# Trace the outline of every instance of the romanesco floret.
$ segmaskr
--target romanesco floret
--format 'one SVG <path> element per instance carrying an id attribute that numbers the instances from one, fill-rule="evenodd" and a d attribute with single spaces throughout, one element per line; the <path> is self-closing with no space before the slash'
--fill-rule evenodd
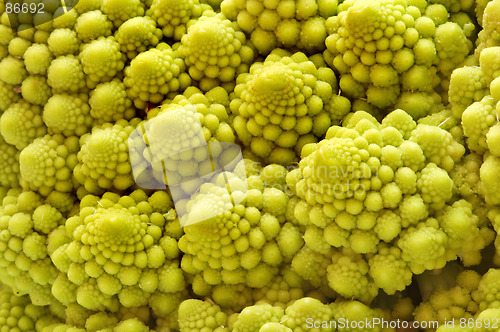
<path id="1" fill-rule="evenodd" d="M 140 109 L 145 109 L 148 103 L 158 104 L 164 99 L 164 95 L 170 92 L 181 92 L 187 88 L 191 83 L 191 79 L 185 71 L 185 63 L 178 55 L 176 51 L 172 50 L 168 45 L 160 48 L 151 49 L 140 54 L 131 61 L 129 66 L 125 70 L 125 77 L 123 82 L 127 88 L 127 93 L 130 99 L 132 99 L 136 107 Z"/>
<path id="2" fill-rule="evenodd" d="M 81 91 L 86 87 L 85 76 L 82 66 L 79 59 L 72 55 L 58 57 L 51 62 L 47 70 L 47 83 L 52 88 L 52 92 L 56 94 L 59 93 L 77 93 Z"/>
<path id="3" fill-rule="evenodd" d="M 308 284 L 299 274 L 292 270 L 290 264 L 284 264 L 281 269 L 279 275 L 274 278 L 271 283 L 263 287 L 254 290 L 254 295 L 255 299 L 259 299 L 259 301 L 268 303 L 274 306 L 279 306 L 284 309 L 294 301 L 304 297 L 304 293 L 311 287 Z"/>
<path id="4" fill-rule="evenodd" d="M 499 308 L 500 306 L 499 281 L 500 269 L 490 268 L 482 277 L 479 283 L 478 288 L 478 296 L 477 300 L 479 303 L 479 308 L 481 311 L 490 308 Z"/>
<path id="5" fill-rule="evenodd" d="M 292 331 L 303 332 L 310 330 L 310 322 L 328 322 L 331 320 L 333 313 L 332 309 L 327 305 L 316 299 L 310 297 L 306 297 L 296 301 L 285 309 L 285 314 L 282 319 L 283 323 L 282 324 L 290 328 Z M 321 326 L 317 331 L 333 331 L 330 327 L 325 327 Z"/>
<path id="6" fill-rule="evenodd" d="M 92 132 L 82 136 L 80 143 L 82 147 L 78 153 L 78 163 L 74 170 L 75 178 L 91 193 L 100 193 L 107 189 L 111 189 L 124 190 L 133 185 L 130 161 L 128 153 L 128 137 L 138 124 L 141 119 L 135 118 L 129 122 L 125 120 L 118 120 L 115 124 L 109 123 L 93 127 Z"/>
<path id="7" fill-rule="evenodd" d="M 332 250 L 326 253 L 322 253 L 315 251 L 305 244 L 295 255 L 291 263 L 292 270 L 294 271 L 303 278 L 311 283 L 311 285 L 317 288 L 328 288 L 327 271 L 328 264 L 331 264 L 333 252 Z M 281 230 L 287 230 L 284 226 Z"/>
<path id="8" fill-rule="evenodd" d="M 43 116 L 43 120 L 50 132 L 63 135 L 69 137 L 74 135 L 81 136 L 89 132 L 94 121 L 90 114 L 90 107 L 88 104 L 88 96 L 83 94 L 78 95 L 62 94 L 58 94 L 51 96 L 44 107 Z"/>
<path id="9" fill-rule="evenodd" d="M 326 67 L 317 68 L 312 61 L 300 52 L 290 55 L 282 50 L 278 50 L 270 54 L 263 63 L 255 63 L 251 66 L 249 74 L 238 75 L 235 96 L 231 102 L 231 110 L 235 115 L 233 125 L 238 137 L 244 145 L 250 148 L 253 153 L 268 162 L 286 165 L 297 159 L 303 146 L 308 143 L 316 142 L 318 138 L 322 136 L 335 119 L 333 113 L 332 107 L 336 104 L 333 96 L 337 90 L 336 79 L 332 70 Z"/>
<path id="10" fill-rule="evenodd" d="M 372 301 L 378 293 L 378 289 L 377 287 L 368 275 L 369 269 L 368 263 L 364 260 L 361 254 L 358 254 L 349 249 L 345 249 L 337 252 L 332 256 L 332 262 L 327 269 L 327 276 L 330 287 L 344 297 L 351 297 L 359 299 L 360 301 L 368 303 Z M 387 292 L 391 292 L 389 288 Z"/>
<path id="11" fill-rule="evenodd" d="M 72 239 L 70 243 L 57 249 L 52 256 L 58 266 L 64 267 L 63 271 L 71 282 L 76 285 L 76 301 L 89 310 L 102 310 L 106 308 L 113 311 L 119 303 L 126 307 L 134 307 L 148 305 L 156 312 L 167 314 L 175 308 L 179 300 L 179 295 L 183 293 L 185 285 L 184 277 L 178 263 L 178 250 L 173 250 L 169 244 L 171 238 L 164 234 L 161 227 L 165 222 L 164 216 L 147 202 L 149 198 L 143 191 L 137 191 L 128 196 L 122 196 L 112 193 L 105 193 L 101 198 L 89 195 L 82 199 L 79 215 L 69 218 L 66 228 Z M 63 262 L 69 258 L 70 264 Z"/>
<path id="12" fill-rule="evenodd" d="M 260 328 L 258 332 L 291 332 L 293 331 L 289 328 L 279 323 L 266 323 Z"/>
<path id="13" fill-rule="evenodd" d="M 500 158 L 493 155 L 487 155 L 480 169 L 480 180 L 481 178 L 483 192 L 486 203 L 491 204 L 500 204 L 500 181 L 499 183 L 500 175 Z"/>
<path id="14" fill-rule="evenodd" d="M 103 0 L 80 0 L 76 1 L 74 0 L 70 2 L 72 6 L 80 15 L 86 12 L 95 10 L 100 8 L 102 5 Z"/>
<path id="15" fill-rule="evenodd" d="M 458 119 L 454 117 L 450 108 L 446 108 L 439 111 L 431 114 L 419 119 L 417 124 L 422 124 L 434 126 L 438 127 L 445 130 L 451 134 L 454 140 L 465 146 L 465 140 L 461 123 L 460 118 Z"/>
<path id="16" fill-rule="evenodd" d="M 438 217 L 439 224 L 448 236 L 449 242 L 449 246 L 458 252 L 458 256 L 461 260 L 464 266 L 471 266 L 479 264 L 482 258 L 481 253 L 481 249 L 485 247 L 494 240 L 495 234 L 493 231 L 484 225 L 484 221 L 480 220 L 475 209 L 473 214 L 473 205 L 464 199 L 454 202 L 452 206 L 446 206 L 443 212 L 444 214 Z"/>
<path id="17" fill-rule="evenodd" d="M 54 56 L 67 55 L 71 54 L 74 55 L 78 53 L 80 49 L 80 41 L 75 31 L 70 29 L 65 28 L 63 29 L 56 29 L 52 31 L 47 41 L 48 46 L 50 50 Z"/>
<path id="18" fill-rule="evenodd" d="M 5 83 L 13 85 L 17 85 L 21 84 L 23 80 L 27 77 L 28 73 L 26 69 L 22 60 L 16 57 L 9 55 L 0 61 L 0 80 Z"/>
<path id="19" fill-rule="evenodd" d="M 42 119 L 42 109 L 40 106 L 30 104 L 24 101 L 20 101 L 20 102 L 12 104 L 2 115 L 0 119 L 0 132 L 7 143 L 15 146 L 18 150 L 22 150 L 24 148 L 36 138 L 44 136 L 47 132 L 47 128 Z"/>
<path id="20" fill-rule="evenodd" d="M 49 311 L 49 307 L 37 307 L 31 303 L 29 296 L 19 296 L 15 294 L 6 286 L 0 284 L 0 325 L 4 331 L 35 331 L 35 326 L 38 331 L 52 323 L 61 322 Z"/>
<path id="21" fill-rule="evenodd" d="M 411 283 L 412 273 L 406 262 L 402 261 L 402 253 L 400 249 L 395 247 L 389 247 L 381 244 L 377 254 L 370 258 L 369 263 L 370 275 L 376 284 L 383 289 L 388 294 L 394 294 L 400 287 L 400 285 L 407 285 Z"/>
<path id="22" fill-rule="evenodd" d="M 125 85 L 117 79 L 112 80 L 112 81 L 99 84 L 95 89 L 91 91 L 89 100 L 90 110 L 90 115 L 99 123 L 110 122 L 117 121 L 121 119 L 130 120 L 135 116 L 135 111 L 132 105 L 132 101 L 127 96 Z"/>
<path id="23" fill-rule="evenodd" d="M 357 322 L 366 321 L 375 321 L 373 320 L 384 318 L 382 314 L 376 310 L 369 307 L 364 304 L 357 301 L 343 301 L 337 300 L 329 305 L 332 311 L 332 318 L 338 322 L 345 321 Z M 346 332 L 355 331 L 359 332 L 378 331 L 382 330 L 380 327 L 376 326 L 371 327 L 367 326 L 365 328 L 359 327 L 355 328 L 351 328 L 347 326 L 343 327 L 338 326 L 338 331 Z"/>
<path id="24" fill-rule="evenodd" d="M 17 93 L 14 90 L 15 87 L 13 85 L 5 83 L 1 81 L 0 82 L 0 112 L 2 112 L 6 110 L 11 104 L 18 102 L 21 98 L 21 96 Z"/>
<path id="25" fill-rule="evenodd" d="M 69 138 L 65 138 L 59 134 L 54 135 L 46 135 L 42 138 L 37 138 L 33 142 L 23 149 L 19 157 L 20 173 L 22 178 L 21 185 L 26 189 L 38 191 L 46 197 L 53 189 L 63 192 L 71 192 L 73 189 L 73 179 L 72 172 L 78 161 L 76 155 L 80 147 L 78 138 L 74 136 Z"/>
<path id="26" fill-rule="evenodd" d="M 53 56 L 46 44 L 38 44 L 34 43 L 25 52 L 23 56 L 24 60 L 24 64 L 27 71 L 31 74 L 38 74 L 42 75 L 46 74 L 47 70 L 51 63 Z"/>
<path id="27" fill-rule="evenodd" d="M 423 302 L 415 308 L 414 313 L 415 320 L 428 322 L 435 321 L 442 325 L 445 321 L 454 321 L 455 326 L 459 326 L 459 321 L 464 319 L 468 320 L 473 318 L 479 310 L 479 305 L 476 301 L 477 291 L 481 276 L 476 272 L 472 270 L 465 270 L 456 275 L 456 280 L 453 284 L 448 286 L 438 285 L 432 290 L 430 294 L 426 294 Z M 425 288 L 432 284 L 432 280 L 428 279 Z M 444 273 L 448 273 L 446 266 Z"/>
<path id="28" fill-rule="evenodd" d="M 22 58 L 26 50 L 31 46 L 31 42 L 28 40 L 21 37 L 15 37 L 9 42 L 8 49 L 9 54 L 13 56 L 20 57 Z"/>
<path id="29" fill-rule="evenodd" d="M 27 77 L 22 83 L 21 88 L 21 92 L 22 96 L 27 102 L 38 105 L 44 105 L 51 96 L 52 94 L 51 87 L 47 83 L 45 76 L 33 75 Z"/>
<path id="30" fill-rule="evenodd" d="M 0 45 L 8 45 L 10 41 L 14 38 L 15 38 L 15 35 L 11 27 L 7 24 L 7 25 L 2 23 L 1 25 L 0 23 Z"/>
<path id="31" fill-rule="evenodd" d="M 247 45 L 245 35 L 240 30 L 236 24 L 226 19 L 221 14 L 212 16 L 202 16 L 192 24 L 188 24 L 188 30 L 181 40 L 181 45 L 178 52 L 184 57 L 189 74 L 193 80 L 199 82 L 199 86 L 203 91 L 207 91 L 221 84 L 229 91 L 233 90 L 236 76 L 247 71 L 254 57 L 253 49 Z"/>
<path id="32" fill-rule="evenodd" d="M 488 148 L 486 141 L 486 137 L 489 130 L 497 121 L 494 100 L 491 96 L 487 95 L 479 101 L 473 103 L 465 109 L 462 115 L 462 123 L 464 135 L 465 135 L 468 148 L 472 151 L 483 154 Z"/>
<path id="33" fill-rule="evenodd" d="M 238 315 L 237 319 L 233 326 L 232 331 L 237 332 L 244 332 L 257 331 L 266 323 L 272 322 L 279 323 L 282 318 L 284 314 L 284 310 L 280 307 L 276 307 L 269 304 L 260 304 L 256 305 L 247 307 L 241 311 Z"/>
<path id="34" fill-rule="evenodd" d="M 482 52 L 483 50 L 489 47 L 496 46 L 500 46 L 500 38 L 499 34 L 500 28 L 497 18 L 500 13 L 500 2 L 495 0 L 487 0 L 488 2 L 480 0 L 481 1 L 477 1 L 476 7 L 476 11 L 481 11 L 482 8 L 484 11 L 478 13 L 477 17 L 479 22 L 483 28 L 478 35 L 477 47 L 476 48 L 475 53 L 478 57 Z"/>
<path id="35" fill-rule="evenodd" d="M 157 28 L 156 22 L 152 19 L 148 17 L 134 17 L 124 22 L 118 29 L 115 35 L 117 41 L 121 46 L 121 51 L 127 55 L 129 59 L 135 58 L 139 53 L 147 51 L 148 49 L 156 46 L 161 40 L 163 35 L 161 29 Z"/>
<path id="36" fill-rule="evenodd" d="M 154 19 L 162 30 L 165 37 L 177 40 L 181 40 L 182 36 L 186 34 L 187 28 L 187 23 L 192 19 L 200 17 L 204 11 L 210 8 L 208 5 L 200 4 L 198 0 L 189 0 L 185 1 L 177 0 L 153 0 L 150 8 L 146 11 L 146 15 Z"/>
<path id="37" fill-rule="evenodd" d="M 124 22 L 131 18 L 143 16 L 145 11 L 143 1 L 137 0 L 103 0 L 101 7 L 102 12 L 111 20 L 116 28 L 120 27 Z"/>
<path id="38" fill-rule="evenodd" d="M 483 162 L 483 159 L 481 155 L 476 153 L 469 153 L 457 164 L 455 166 L 450 174 L 454 184 L 454 194 L 457 198 L 461 197 L 471 203 L 473 206 L 475 214 L 479 216 L 481 220 L 487 220 L 485 219 L 488 209 L 484 205 L 484 199 L 481 193 L 483 193 L 482 188 L 483 184 L 480 180 L 480 168 Z"/>
<path id="39" fill-rule="evenodd" d="M 87 85 L 92 88 L 96 86 L 99 83 L 109 81 L 119 72 L 124 68 L 126 56 L 120 52 L 120 44 L 116 41 L 114 37 L 99 37 L 98 39 L 94 40 L 87 44 L 83 45 L 82 50 L 79 56 L 85 74 L 87 74 Z"/>
<path id="40" fill-rule="evenodd" d="M 273 49 L 281 47 L 288 49 L 296 49 L 310 53 L 319 52 L 325 49 L 324 41 L 327 36 L 327 31 L 324 20 L 331 15 L 336 14 L 336 2 L 329 3 L 315 0 L 294 2 L 285 0 L 279 1 L 240 1 L 226 0 L 221 2 L 221 11 L 227 18 L 238 23 L 241 29 L 247 33 L 259 53 L 263 55 L 269 54 Z"/>
<path id="41" fill-rule="evenodd" d="M 74 29 L 77 34 L 79 39 L 84 43 L 88 43 L 97 38 L 101 37 L 109 37 L 112 33 L 112 29 L 113 25 L 111 21 L 99 10 L 95 10 L 84 13 L 78 17 Z"/>
<path id="42" fill-rule="evenodd" d="M 453 116 L 458 119 L 461 119 L 462 115 L 466 108 L 474 102 L 479 102 L 487 93 L 487 87 L 484 75 L 480 67 L 465 66 L 454 70 L 451 75 L 448 95 L 449 101 L 451 105 Z"/>
<path id="43" fill-rule="evenodd" d="M 435 102 L 429 102 L 415 106 L 413 92 L 418 92 L 421 99 L 434 100 L 435 90 L 445 95 L 448 80 L 452 70 L 465 59 L 472 47 L 472 43 L 458 24 L 447 21 L 448 15 L 445 6 L 433 4 L 423 4 L 423 8 L 416 8 L 412 2 L 386 0 L 374 1 L 348 1 L 341 5 L 337 16 L 329 17 L 326 24 L 330 33 L 325 42 L 327 49 L 325 60 L 340 73 L 340 87 L 351 98 L 366 98 L 369 103 L 379 108 L 385 109 L 393 106 L 407 111 L 415 118 L 430 114 L 433 110 Z M 444 89 L 439 90 L 440 79 Z M 438 94 L 438 104 L 443 103 L 440 99 Z M 448 44 L 453 40 L 453 45 Z"/>
<path id="44" fill-rule="evenodd" d="M 485 78 L 488 87 L 494 79 L 500 76 L 500 46 L 496 46 L 494 47 L 489 47 L 483 50 L 479 57 L 480 66 Z"/>
<path id="45" fill-rule="evenodd" d="M 180 330 L 187 332 L 209 331 L 222 332 L 227 321 L 227 317 L 225 313 L 221 311 L 220 307 L 208 301 L 203 301 L 195 299 L 188 299 L 181 303 L 178 310 L 178 317 Z"/>
<path id="46" fill-rule="evenodd" d="M 464 146 L 454 140 L 452 135 L 448 132 L 439 127 L 420 123 L 412 133 L 410 140 L 418 144 L 421 148 L 428 162 L 434 163 L 449 172 L 453 167 L 455 162 L 459 160 L 465 152 Z"/>
<path id="47" fill-rule="evenodd" d="M 494 332 L 497 328 L 495 323 L 492 323 L 497 321 L 500 316 L 500 308 L 488 308 L 488 309 L 481 311 L 477 316 L 475 320 L 474 325 L 473 332 L 478 332 L 482 331 L 487 332 Z"/>

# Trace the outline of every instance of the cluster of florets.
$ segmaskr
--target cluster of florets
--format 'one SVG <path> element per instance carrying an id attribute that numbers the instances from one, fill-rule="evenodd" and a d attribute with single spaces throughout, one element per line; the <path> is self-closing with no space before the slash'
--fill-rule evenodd
<path id="1" fill-rule="evenodd" d="M 107 192 L 101 197 L 87 195 L 81 201 L 79 214 L 70 218 L 66 222 L 68 241 L 59 243 L 58 247 L 51 256 L 54 263 L 61 272 L 54 284 L 53 291 L 54 296 L 65 305 L 76 302 L 87 309 L 101 311 L 105 310 L 116 311 L 120 305 L 130 308 L 149 305 L 157 315 L 166 315 L 176 307 L 177 301 L 186 292 L 184 277 L 179 265 L 179 250 L 177 246 L 178 231 L 171 232 L 172 226 L 177 220 L 167 220 L 165 216 L 172 209 L 172 202 L 165 192 L 159 191 L 148 197 L 142 190 L 136 190 L 129 197 Z"/>
<path id="2" fill-rule="evenodd" d="M 441 268 L 449 261 L 459 257 L 465 265 L 479 264 L 481 258 L 480 250 L 493 240 L 493 234 L 473 212 L 472 205 L 464 200 L 452 202 L 453 182 L 449 173 L 461 158 L 465 150 L 448 132 L 438 127 L 415 123 L 407 113 L 400 110 L 390 113 L 381 123 L 365 112 L 360 111 L 350 115 L 344 122 L 344 127 L 333 126 L 328 130 L 325 141 L 304 146 L 299 167 L 288 174 L 287 183 L 299 198 L 294 204 L 294 222 L 306 227 L 304 237 L 306 245 L 304 249 L 317 253 L 317 264 L 327 270 L 326 277 L 331 288 L 345 297 L 354 297 L 366 302 L 374 298 L 380 288 L 390 295 L 410 284 L 413 274 L 420 274 L 426 270 Z M 292 263 L 292 267 L 301 275 L 310 275 L 302 265 Z M 333 252 L 331 247 L 340 248 Z"/>
<path id="3" fill-rule="evenodd" d="M 474 69 L 477 75 L 466 77 L 469 79 L 462 89 L 457 89 L 452 96 L 450 89 L 450 100 L 456 100 L 468 90 L 475 93 L 475 98 L 462 98 L 459 109 L 464 109 L 461 115 L 461 119 L 464 135 L 466 139 L 467 146 L 472 152 L 482 156 L 484 160 L 480 168 L 481 192 L 486 202 L 491 205 L 500 204 L 499 184 L 500 156 L 500 126 L 499 122 L 500 98 L 500 45 L 483 49 L 479 57 L 480 67 Z M 453 75 L 462 75 L 465 67 L 454 70 Z M 482 83 L 473 85 L 477 81 L 477 77 L 482 77 Z"/>
<path id="4" fill-rule="evenodd" d="M 496 1 L 477 1 L 476 8 L 477 11 L 483 9 L 478 16 L 478 22 L 481 24 L 482 28 L 478 35 L 477 46 L 475 50 L 475 55 L 479 56 L 483 49 L 490 47 L 496 46 L 500 46 L 500 37 L 498 33 L 499 29 L 498 19 L 498 15 L 500 15 L 500 2 Z"/>
<path id="5" fill-rule="evenodd" d="M 465 60 L 473 46 L 470 38 L 475 26 L 470 18 L 458 24 L 450 18 L 447 8 L 440 4 L 431 4 L 421 3 L 421 7 L 408 1 L 378 0 L 376 1 L 347 1 L 339 5 L 339 14 L 327 20 L 329 35 L 326 40 L 327 51 L 325 55 L 326 61 L 341 75 L 339 85 L 345 95 L 353 99 L 365 99 L 372 105 L 381 109 L 387 109 L 393 107 L 404 109 L 416 119 L 436 111 L 436 107 L 447 101 L 446 92 L 452 70 Z M 444 94 L 441 99 L 435 91 Z"/>
<path id="6" fill-rule="evenodd" d="M 282 50 L 276 50 L 268 56 L 264 62 L 252 64 L 249 72 L 238 76 L 234 97 L 231 101 L 231 110 L 234 115 L 233 127 L 243 145 L 249 147 L 252 153 L 268 162 L 286 165 L 297 160 L 301 150 L 305 144 L 315 142 L 326 133 L 327 129 L 333 124 L 337 124 L 350 110 L 350 103 L 342 103 L 343 97 L 336 96 L 338 89 L 335 74 L 330 68 L 323 66 L 321 62 L 315 64 L 316 58 L 310 58 L 299 52 L 292 55 Z"/>
<path id="7" fill-rule="evenodd" d="M 237 24 L 226 19 L 220 14 L 216 14 L 210 11 L 210 15 L 203 16 L 188 26 L 187 33 L 182 37 L 179 52 L 185 60 L 188 71 L 192 79 L 198 82 L 201 89 L 206 91 L 222 84 L 230 92 L 234 87 L 234 83 L 237 75 L 244 72 L 248 72 L 249 67 L 254 58 L 254 53 L 251 47 L 247 45 L 245 34 L 239 28 Z"/>
<path id="8" fill-rule="evenodd" d="M 327 35 L 325 24 L 326 19 L 337 12 L 336 4 L 325 1 L 308 0 L 296 1 L 287 0 L 269 1 L 244 1 L 224 0 L 221 4 L 221 11 L 227 18 L 238 23 L 241 29 L 250 36 L 251 41 L 261 55 L 267 55 L 275 48 L 297 49 L 310 53 L 321 51 L 325 49 L 325 39 Z"/>
<path id="9" fill-rule="evenodd" d="M 62 321 L 52 313 L 48 307 L 43 307 L 32 304 L 30 299 L 27 295 L 19 296 L 18 294 L 14 294 L 10 288 L 0 284 L 0 325 L 4 331 L 42 331 L 45 327 L 49 327 Z"/>
<path id="10" fill-rule="evenodd" d="M 29 294 L 33 304 L 42 306 L 57 302 L 51 293 L 51 288 L 58 275 L 57 269 L 52 262 L 49 256 L 53 248 L 49 239 L 65 221 L 65 216 L 69 211 L 66 206 L 73 207 L 74 201 L 71 194 L 54 194 L 44 199 L 37 193 L 30 191 L 21 192 L 21 190 L 11 189 L 3 200 L 0 210 L 0 282 L 9 286 L 19 295 Z"/>
<path id="11" fill-rule="evenodd" d="M 309 297 L 302 297 L 284 308 L 266 303 L 259 303 L 247 307 L 239 312 L 228 317 L 219 306 L 208 301 L 190 299 L 182 302 L 178 312 L 179 321 L 182 331 L 191 332 L 208 330 L 220 332 L 225 331 L 244 332 L 248 331 L 265 332 L 284 332 L 316 330 L 321 331 L 331 331 L 336 330 L 334 323 L 335 320 L 343 319 L 351 321 L 368 321 L 376 319 L 389 319 L 387 313 L 379 309 L 373 309 L 357 301 L 351 301 L 339 300 L 326 305 L 317 299 Z M 369 331 L 381 331 L 380 327 L 376 326 Z"/>
<path id="12" fill-rule="evenodd" d="M 436 321 L 443 325 L 447 321 L 455 321 L 455 325 L 459 325 L 460 319 L 473 319 L 479 311 L 479 303 L 480 295 L 478 291 L 478 287 L 482 276 L 474 270 L 465 270 L 456 275 L 455 280 L 451 280 L 450 288 L 439 284 L 435 289 L 430 289 L 429 294 L 423 294 L 425 300 L 415 308 L 414 313 L 415 320 L 428 322 L 432 321 Z M 455 277 L 453 274 L 447 277 L 448 271 L 456 268 L 453 266 L 448 266 L 442 271 L 442 275 L 437 273 L 434 277 L 438 277 L 440 282 L 444 284 L 446 279 Z M 419 279 L 419 284 L 424 289 L 432 287 L 431 275 L 426 276 L 422 275 L 422 283 Z"/>

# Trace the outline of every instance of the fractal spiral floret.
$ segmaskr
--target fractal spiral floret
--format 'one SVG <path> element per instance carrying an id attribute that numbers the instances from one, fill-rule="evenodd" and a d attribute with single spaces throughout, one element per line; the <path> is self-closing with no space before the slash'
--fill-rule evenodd
<path id="1" fill-rule="evenodd" d="M 249 147 L 253 153 L 267 162 L 287 164 L 296 160 L 303 146 L 308 143 L 316 142 L 318 137 L 323 136 L 330 125 L 334 122 L 341 120 L 345 114 L 338 114 L 336 92 L 338 88 L 336 76 L 331 69 L 327 67 L 316 68 L 315 64 L 302 53 L 289 54 L 280 52 L 275 52 L 267 57 L 263 63 L 254 63 L 249 72 L 238 76 L 235 91 L 235 97 L 231 102 L 231 111 L 236 115 L 233 121 L 233 125 L 238 136 L 244 145 Z M 340 108 L 341 113 L 350 109 Z"/>
<path id="2" fill-rule="evenodd" d="M 106 310 L 115 311 L 122 305 L 128 308 L 149 305 L 159 314 L 167 314 L 175 308 L 175 302 L 183 298 L 185 282 L 183 274 L 179 266 L 177 240 L 169 235 L 164 229 L 167 222 L 163 214 L 172 208 L 165 192 L 159 192 L 149 197 L 142 191 L 135 191 L 129 196 L 121 196 L 109 192 L 100 197 L 88 195 L 83 198 L 78 215 L 70 218 L 66 223 L 68 240 L 54 251 L 53 258 L 58 269 L 62 271 L 55 282 L 57 286 L 56 298 L 66 304 L 74 302 L 90 310 Z M 155 205 L 156 201 L 165 201 L 163 205 Z"/>
<path id="3" fill-rule="evenodd" d="M 499 332 L 500 317 L 500 0 L 0 0 L 0 332 L 410 332 Z"/>

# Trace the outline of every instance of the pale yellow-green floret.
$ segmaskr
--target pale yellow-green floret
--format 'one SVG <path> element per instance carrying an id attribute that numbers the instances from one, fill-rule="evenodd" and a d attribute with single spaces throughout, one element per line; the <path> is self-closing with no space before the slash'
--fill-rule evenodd
<path id="1" fill-rule="evenodd" d="M 278 1 L 264 1 L 260 2 L 224 0 L 221 4 L 221 12 L 229 19 L 238 23 L 241 29 L 247 34 L 257 50 L 261 55 L 266 55 L 276 48 L 297 49 L 304 52 L 313 53 L 322 51 L 325 47 L 324 42 L 327 35 L 326 18 L 337 13 L 337 2 L 332 2 L 309 0 L 295 2 L 286 0 Z"/>
<path id="2" fill-rule="evenodd" d="M 44 137 L 35 139 L 30 145 L 23 149 L 19 157 L 20 169 L 20 173 L 22 177 L 21 183 L 24 188 L 38 191 L 46 196 L 54 189 L 63 192 L 71 192 L 73 189 L 73 182 L 72 171 L 77 163 L 76 155 L 80 147 L 77 137 L 64 138 L 62 135 L 45 135 Z"/>
<path id="3" fill-rule="evenodd" d="M 185 62 L 167 45 L 160 48 L 154 48 L 140 54 L 131 61 L 129 66 L 125 70 L 125 77 L 123 81 L 127 89 L 127 96 L 132 99 L 136 107 L 140 109 L 145 109 L 148 103 L 159 104 L 169 92 L 180 92 L 186 89 L 191 83 L 191 79 L 185 71 Z"/>
<path id="4" fill-rule="evenodd" d="M 234 114 L 233 126 L 241 142 L 260 158 L 271 163 L 287 164 L 297 160 L 303 146 L 308 143 L 317 142 L 318 138 L 323 136 L 332 123 L 341 119 L 345 114 L 336 119 L 334 108 L 338 102 L 333 96 L 337 90 L 337 80 L 332 70 L 326 67 L 317 68 L 313 62 L 302 53 L 298 52 L 292 55 L 282 50 L 276 50 L 261 63 L 253 63 L 248 74 L 242 74 L 238 76 L 235 91 L 235 97 L 231 102 L 231 110 Z"/>
<path id="5" fill-rule="evenodd" d="M 325 53 L 325 61 L 341 74 L 339 82 L 340 86 L 347 96 L 358 99 L 366 98 L 369 104 L 381 109 L 399 108 L 405 110 L 415 118 L 419 118 L 433 112 L 436 107 L 447 101 L 449 78 L 453 69 L 463 62 L 472 48 L 471 35 L 468 31 L 470 24 L 462 26 L 453 22 L 449 22 L 447 9 L 442 4 L 419 4 L 407 1 L 378 0 L 380 1 L 347 1 L 340 5 L 338 15 L 327 19 L 326 24 L 329 34 L 325 42 L 327 49 Z"/>
<path id="6" fill-rule="evenodd" d="M 50 132 L 64 135 L 67 137 L 75 135 L 77 136 L 81 136 L 90 131 L 93 121 L 92 117 L 90 115 L 90 108 L 88 104 L 88 97 L 85 95 L 56 94 L 49 98 L 44 107 L 43 116 L 43 120 Z"/>
<path id="7" fill-rule="evenodd" d="M 211 9 L 209 5 L 200 4 L 198 0 L 190 0 L 186 1 L 174 0 L 153 0 L 150 8 L 146 11 L 146 15 L 154 19 L 162 30 L 165 37 L 174 39 L 175 40 L 180 40 L 187 30 L 187 25 L 189 21 L 200 17 L 205 10 Z"/>
<path id="8" fill-rule="evenodd" d="M 74 29 L 76 32 L 80 40 L 85 43 L 88 43 L 95 39 L 102 36 L 107 37 L 112 34 L 112 29 L 113 25 L 106 15 L 105 15 L 99 10 L 95 10 L 93 11 L 89 11 L 78 16 Z"/>
<path id="9" fill-rule="evenodd" d="M 131 172 L 131 166 L 128 151 L 128 137 L 135 128 L 140 120 L 136 118 L 129 122 L 123 119 L 116 122 L 116 124 L 108 123 L 101 126 L 95 126 L 90 133 L 83 136 L 80 142 L 81 148 L 78 154 L 78 165 L 75 167 L 74 174 L 77 180 L 91 193 L 100 193 L 107 189 L 125 190 L 134 184 Z"/>
<path id="10" fill-rule="evenodd" d="M 233 89 L 235 79 L 238 74 L 248 71 L 250 65 L 254 57 L 253 49 L 247 45 L 246 38 L 243 32 L 238 28 L 237 24 L 226 19 L 220 15 L 213 16 L 202 16 L 192 24 L 189 24 L 187 32 L 181 40 L 181 45 L 179 52 L 185 59 L 189 74 L 193 80 L 198 81 L 201 89 L 207 91 L 221 84 L 229 89 Z"/>
<path id="11" fill-rule="evenodd" d="M 71 241 L 56 249 L 51 256 L 55 263 L 67 276 L 76 297 L 67 297 L 59 288 L 56 294 L 67 300 L 76 299 L 77 303 L 88 309 L 101 311 L 107 309 L 114 311 L 121 305 L 129 308 L 148 305 L 158 314 L 167 314 L 174 310 L 185 291 L 185 281 L 177 260 L 179 251 L 171 249 L 169 244 L 172 238 L 165 234 L 162 228 L 166 222 L 164 215 L 167 209 L 163 207 L 159 209 L 153 207 L 148 201 L 162 199 L 162 193 L 155 193 L 150 197 L 140 190 L 125 197 L 109 192 L 100 197 L 88 195 L 82 199 L 79 214 L 70 218 L 65 225 Z M 64 286 L 65 282 L 61 282 L 57 287 Z"/>
<path id="12" fill-rule="evenodd" d="M 124 22 L 117 30 L 115 36 L 117 41 L 121 46 L 121 51 L 127 55 L 129 59 L 132 59 L 140 53 L 145 51 L 149 48 L 154 47 L 162 40 L 162 33 L 161 29 L 157 28 L 157 25 L 155 21 L 149 17 L 134 17 Z"/>
<path id="13" fill-rule="evenodd" d="M 120 52 L 120 44 L 116 41 L 114 37 L 99 37 L 98 39 L 94 40 L 87 44 L 83 45 L 82 50 L 79 55 L 83 70 L 87 77 L 87 83 L 90 87 L 94 87 L 99 83 L 109 81 L 119 72 L 123 70 L 125 63 L 125 55 Z"/>
<path id="14" fill-rule="evenodd" d="M 86 87 L 85 76 L 80 60 L 76 57 L 72 55 L 68 55 L 64 56 L 60 56 L 53 60 L 47 70 L 47 83 L 52 89 L 52 93 L 77 93 L 81 91 Z"/>
<path id="15" fill-rule="evenodd" d="M 19 150 L 21 150 L 38 137 L 41 137 L 47 133 L 47 128 L 42 119 L 42 109 L 40 106 L 30 104 L 24 101 L 20 101 L 20 102 L 12 104 L 2 115 L 0 119 L 0 131 L 6 142 L 15 146 Z"/>

